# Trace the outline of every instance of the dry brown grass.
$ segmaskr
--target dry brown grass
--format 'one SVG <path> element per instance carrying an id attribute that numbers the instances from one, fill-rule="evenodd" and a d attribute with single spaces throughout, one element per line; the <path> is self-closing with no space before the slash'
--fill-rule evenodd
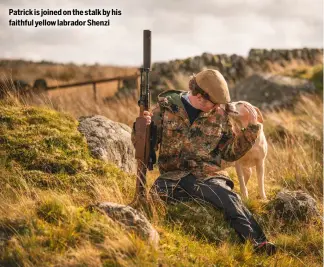
<path id="1" fill-rule="evenodd" d="M 304 69 L 308 69 L 312 67 L 304 62 L 306 61 L 294 59 L 287 62 L 288 61 L 283 61 L 280 63 L 267 61 L 266 64 L 270 72 L 281 74 L 285 72 L 291 72 L 297 69 L 303 68 Z M 321 64 L 322 60 L 323 59 L 318 59 L 317 62 L 317 64 Z"/>
<path id="2" fill-rule="evenodd" d="M 96 100 L 95 98 L 92 85 L 50 90 L 29 96 L 23 98 L 23 102 L 28 105 L 43 106 L 47 106 L 59 111 L 67 112 L 77 119 L 81 116 L 96 115 L 103 115 L 110 119 L 124 123 L 131 126 L 138 113 L 137 99 L 133 96 L 129 97 L 123 97 L 113 98 L 115 94 L 118 90 L 118 81 L 100 83 L 96 85 Z M 40 63 L 20 61 L 3 61 L 0 66 L 1 80 L 6 82 L 13 87 L 12 81 L 16 79 L 24 80 L 32 85 L 35 80 L 39 78 L 45 79 L 48 86 L 60 85 L 99 79 L 110 78 L 121 76 L 128 76 L 133 75 L 137 72 L 137 68 L 133 67 L 120 67 L 95 65 L 89 66 L 79 66 L 72 64 L 58 64 Z M 104 98 L 112 98 L 114 101 L 105 102 Z M 124 86 L 121 82 L 120 86 Z"/>
<path id="3" fill-rule="evenodd" d="M 137 102 L 137 94 L 129 97 L 114 97 L 114 93 L 110 90 L 109 94 L 104 95 L 99 87 L 96 101 L 91 88 L 78 88 L 74 89 L 61 89 L 61 93 L 53 91 L 53 94 L 49 94 L 35 95 L 32 97 L 24 100 L 26 104 L 41 106 L 48 106 L 56 110 L 66 112 L 70 114 L 77 119 L 82 116 L 99 115 L 105 116 L 109 119 L 127 124 L 130 127 L 138 115 L 139 110 Z M 111 100 L 105 102 L 104 97 L 110 97 Z M 113 90 L 117 92 L 117 89 Z"/>

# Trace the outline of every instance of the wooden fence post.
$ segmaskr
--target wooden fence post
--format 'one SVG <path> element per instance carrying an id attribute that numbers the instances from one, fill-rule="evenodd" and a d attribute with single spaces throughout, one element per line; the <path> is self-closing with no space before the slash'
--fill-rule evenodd
<path id="1" fill-rule="evenodd" d="M 94 99 L 96 103 L 97 101 L 97 96 L 96 83 L 93 83 L 93 89 Z"/>
<path id="2" fill-rule="evenodd" d="M 118 90 L 120 89 L 120 79 L 118 79 L 117 91 Z"/>

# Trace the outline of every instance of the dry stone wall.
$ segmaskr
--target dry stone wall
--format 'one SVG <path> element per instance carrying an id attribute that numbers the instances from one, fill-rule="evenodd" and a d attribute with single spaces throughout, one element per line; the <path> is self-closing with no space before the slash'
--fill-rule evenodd
<path id="1" fill-rule="evenodd" d="M 158 62 L 153 65 L 150 79 L 153 90 L 152 99 L 156 99 L 157 94 L 164 90 L 170 89 L 170 84 L 179 89 L 184 89 L 177 80 L 177 76 L 179 73 L 189 75 L 196 73 L 205 68 L 212 68 L 220 71 L 228 82 L 230 88 L 243 79 L 255 73 L 262 72 L 271 72 L 277 68 L 285 68 L 292 64 L 299 65 L 311 65 L 311 66 L 323 63 L 323 49 L 314 49 L 304 48 L 302 49 L 282 50 L 276 49 L 269 50 L 263 49 L 251 49 L 247 58 L 235 54 L 231 55 L 222 54 L 216 55 L 208 53 L 204 53 L 200 56 L 191 57 L 181 60 L 175 60 L 168 62 Z"/>

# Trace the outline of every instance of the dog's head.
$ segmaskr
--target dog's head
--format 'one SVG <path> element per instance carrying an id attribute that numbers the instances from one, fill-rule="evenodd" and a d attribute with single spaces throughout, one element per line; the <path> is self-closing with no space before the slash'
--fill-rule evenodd
<path id="1" fill-rule="evenodd" d="M 263 117 L 261 111 L 256 107 L 249 103 L 245 101 L 239 101 L 235 102 L 231 102 L 230 104 L 227 104 L 225 110 L 232 120 L 240 127 L 246 127 L 253 118 L 255 116 L 256 116 L 259 123 L 263 123 Z"/>

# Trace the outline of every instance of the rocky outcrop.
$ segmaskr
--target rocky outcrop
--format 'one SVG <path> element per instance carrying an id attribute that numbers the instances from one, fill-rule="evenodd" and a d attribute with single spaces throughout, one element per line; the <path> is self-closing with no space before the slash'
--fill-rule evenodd
<path id="1" fill-rule="evenodd" d="M 89 149 L 93 157 L 109 162 L 114 163 L 123 170 L 130 173 L 136 173 L 135 149 L 131 141 L 131 128 L 124 124 L 112 121 L 103 116 L 95 115 L 96 116 L 79 117 L 79 123 L 78 130 L 86 137 Z"/>
<path id="2" fill-rule="evenodd" d="M 159 240 L 159 235 L 152 225 L 145 216 L 135 209 L 129 206 L 124 205 L 110 202 L 98 203 L 97 207 L 105 212 L 109 217 L 123 226 L 126 230 L 131 231 L 138 235 L 142 238 L 149 241 L 153 246 L 158 246 Z"/>
<path id="3" fill-rule="evenodd" d="M 303 221 L 307 221 L 313 217 L 319 214 L 316 204 L 316 200 L 312 197 L 306 193 L 300 190 L 296 191 L 281 190 L 277 195 L 273 203 L 275 212 L 277 216 L 282 218 L 288 221 L 298 220 Z"/>
<path id="4" fill-rule="evenodd" d="M 264 110 L 267 109 L 272 109 L 285 107 L 292 106 L 299 95 L 304 92 L 309 93 L 314 93 L 316 89 L 313 83 L 307 80 L 278 75 L 266 74 L 254 74 L 237 84 L 232 90 L 232 100 L 243 100 L 247 101 L 256 106 Z"/>

